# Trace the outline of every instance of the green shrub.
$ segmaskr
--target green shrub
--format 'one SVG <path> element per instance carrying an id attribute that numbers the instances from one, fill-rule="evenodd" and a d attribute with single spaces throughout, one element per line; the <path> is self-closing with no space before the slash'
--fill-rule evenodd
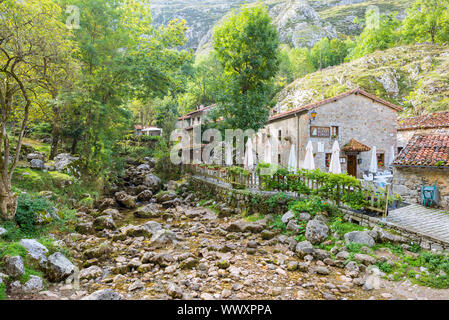
<path id="1" fill-rule="evenodd" d="M 328 211 L 329 206 L 327 202 L 323 202 L 321 198 L 316 196 L 311 196 L 311 197 L 304 199 L 296 201 L 294 201 L 290 204 L 289 209 L 293 211 L 296 215 L 302 212 L 307 212 L 313 216 L 319 213 Z"/>
<path id="2" fill-rule="evenodd" d="M 274 219 L 272 223 L 271 221 L 271 226 L 272 226 L 276 229 L 278 229 L 282 231 L 282 232 L 286 232 L 286 225 L 283 221 L 282 223 L 282 217 L 281 215 L 277 215 L 273 217 L 275 218 Z"/>
<path id="3" fill-rule="evenodd" d="M 52 207 L 52 205 L 48 199 L 42 197 L 36 196 L 32 196 L 23 192 L 18 199 L 18 204 L 16 213 L 15 220 L 20 227 L 24 233 L 31 234 L 35 234 L 36 230 L 37 217 L 39 213 L 48 212 Z"/>
<path id="4" fill-rule="evenodd" d="M 7 296 L 6 293 L 6 288 L 5 283 L 1 283 L 3 284 L 0 284 L 0 300 L 6 300 Z"/>

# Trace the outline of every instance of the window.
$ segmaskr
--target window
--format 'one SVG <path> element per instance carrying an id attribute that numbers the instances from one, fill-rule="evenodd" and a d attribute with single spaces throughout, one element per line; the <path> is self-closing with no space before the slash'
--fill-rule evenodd
<path id="1" fill-rule="evenodd" d="M 281 141 L 282 139 L 282 130 L 279 130 L 278 133 L 278 140 Z"/>
<path id="2" fill-rule="evenodd" d="M 328 168 L 330 167 L 331 157 L 332 157 L 332 153 L 326 153 L 325 156 L 325 167 Z"/>
<path id="3" fill-rule="evenodd" d="M 338 137 L 339 135 L 339 127 L 337 126 L 332 126 L 331 129 L 331 133 L 332 137 Z"/>
<path id="4" fill-rule="evenodd" d="M 310 129 L 310 133 L 311 137 L 330 137 L 330 127 L 318 127 L 312 126 Z"/>
<path id="5" fill-rule="evenodd" d="M 384 159 L 385 161 L 385 158 L 384 153 L 378 153 L 377 156 L 378 167 L 383 167 L 385 163 Z"/>
<path id="6" fill-rule="evenodd" d="M 278 164 L 281 164 L 281 154 L 278 154 Z"/>
<path id="7" fill-rule="evenodd" d="M 397 149 L 398 155 L 403 149 L 403 147 L 398 147 Z"/>
<path id="8" fill-rule="evenodd" d="M 198 118 L 197 116 L 197 123 L 200 124 L 200 120 L 201 121 L 199 116 Z"/>

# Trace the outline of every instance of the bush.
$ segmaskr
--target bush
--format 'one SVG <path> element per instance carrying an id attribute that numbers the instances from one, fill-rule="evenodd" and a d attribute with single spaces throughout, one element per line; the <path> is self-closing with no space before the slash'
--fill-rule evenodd
<path id="1" fill-rule="evenodd" d="M 23 192 L 18 199 L 18 204 L 16 213 L 15 220 L 25 234 L 35 234 L 36 230 L 37 217 L 38 213 L 46 211 L 48 212 L 52 207 L 52 205 L 48 199 L 42 197 L 36 196 L 31 196 Z"/>
<path id="2" fill-rule="evenodd" d="M 311 196 L 311 197 L 301 200 L 292 202 L 289 207 L 290 211 L 291 210 L 296 214 L 298 214 L 302 212 L 307 212 L 313 216 L 319 213 L 328 211 L 329 206 L 327 202 L 323 202 L 320 197 L 315 196 Z"/>

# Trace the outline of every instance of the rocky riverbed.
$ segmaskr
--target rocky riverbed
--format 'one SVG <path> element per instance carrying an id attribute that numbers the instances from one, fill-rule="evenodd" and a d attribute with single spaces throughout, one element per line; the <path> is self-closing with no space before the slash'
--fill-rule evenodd
<path id="1" fill-rule="evenodd" d="M 356 260 L 360 263 L 346 262 L 349 254 L 342 248 L 331 252 L 313 247 L 309 241 L 297 243 L 295 239 L 281 234 L 270 226 L 270 217 L 250 223 L 238 215 L 223 216 L 210 208 L 197 206 L 196 196 L 183 190 L 184 186 L 174 183 L 162 186 L 160 179 L 154 175 L 151 163 L 142 165 L 129 165 L 127 177 L 113 191 L 110 198 L 106 198 L 96 204 L 95 208 L 79 208 L 76 232 L 61 237 L 61 244 L 69 249 L 74 268 L 67 268 L 66 280 L 56 277 L 44 291 L 15 290 L 9 297 L 15 299 L 397 299 L 422 299 L 436 295 L 437 290 L 428 289 L 420 295 L 412 295 L 413 288 L 411 284 L 394 283 L 381 279 L 382 273 L 373 265 L 377 260 L 370 255 L 358 254 Z M 310 235 L 311 241 L 320 236 L 320 219 L 325 220 L 325 216 L 316 218 L 314 233 Z M 439 297 L 449 298 L 449 292 L 440 291 Z M 380 252 L 377 259 L 389 259 Z M 159 193 L 161 188 L 168 188 L 166 192 Z"/>

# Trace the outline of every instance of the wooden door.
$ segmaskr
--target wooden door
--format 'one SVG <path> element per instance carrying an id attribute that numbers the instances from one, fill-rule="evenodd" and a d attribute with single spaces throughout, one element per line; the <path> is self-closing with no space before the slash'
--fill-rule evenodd
<path id="1" fill-rule="evenodd" d="M 353 176 L 356 177 L 357 177 L 357 156 L 355 155 L 348 155 L 347 158 L 347 168 L 348 174 Z"/>

